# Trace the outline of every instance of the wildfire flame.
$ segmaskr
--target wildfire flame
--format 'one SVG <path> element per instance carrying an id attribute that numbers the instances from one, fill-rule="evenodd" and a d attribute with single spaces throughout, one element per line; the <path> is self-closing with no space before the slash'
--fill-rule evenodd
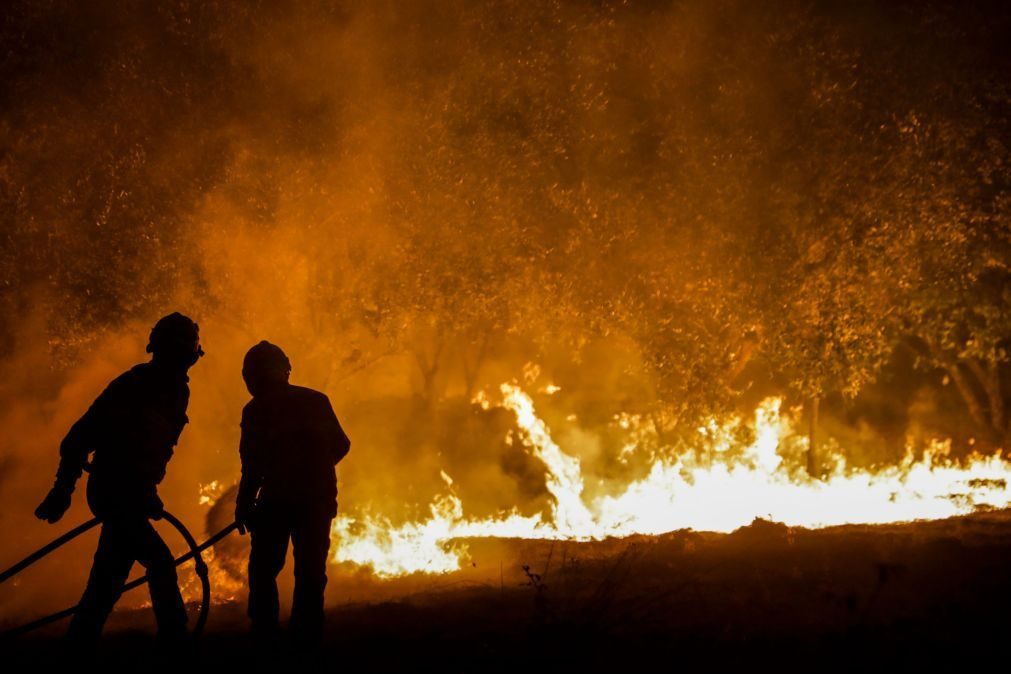
<path id="1" fill-rule="evenodd" d="M 466 518 L 461 500 L 450 492 L 431 503 L 429 518 L 396 526 L 381 517 L 340 515 L 333 524 L 334 560 L 368 567 L 381 578 L 418 573 L 443 573 L 459 570 L 468 552 L 463 539 L 476 537 L 587 540 L 643 534 L 656 534 L 682 529 L 729 532 L 762 517 L 790 525 L 817 528 L 850 523 L 870 524 L 945 518 L 989 507 L 1005 507 L 1011 504 L 1011 464 L 998 453 L 991 456 L 974 455 L 960 464 L 945 459 L 945 445 L 939 442 L 916 461 L 910 454 L 900 465 L 872 471 L 848 467 L 840 456 L 827 476 L 817 480 L 785 461 L 781 453 L 794 435 L 789 417 L 781 412 L 781 399 L 768 398 L 755 410 L 754 441 L 741 452 L 728 452 L 732 429 L 742 422 L 739 418 L 705 428 L 711 446 L 673 458 L 657 458 L 645 478 L 629 483 L 618 496 L 606 495 L 586 501 L 580 459 L 565 452 L 553 439 L 547 425 L 537 415 L 531 397 L 513 383 L 501 385 L 501 406 L 515 413 L 521 440 L 528 451 L 545 465 L 547 487 L 554 500 L 549 512 L 529 517 L 510 511 L 489 519 Z M 481 393 L 475 401 L 487 408 L 493 404 Z"/>

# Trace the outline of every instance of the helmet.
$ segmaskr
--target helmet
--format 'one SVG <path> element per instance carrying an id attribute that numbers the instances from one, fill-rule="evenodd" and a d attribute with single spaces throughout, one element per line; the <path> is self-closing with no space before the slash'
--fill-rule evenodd
<path id="1" fill-rule="evenodd" d="M 265 384 L 287 382 L 292 368 L 288 358 L 281 348 L 267 341 L 263 340 L 249 349 L 244 359 L 242 373 L 243 377 L 254 396 L 253 388 L 261 388 Z"/>
<path id="2" fill-rule="evenodd" d="M 204 354 L 199 342 L 199 326 L 193 320 L 178 312 L 174 312 L 159 319 L 151 331 L 146 351 L 158 357 L 185 360 L 191 364 Z"/>

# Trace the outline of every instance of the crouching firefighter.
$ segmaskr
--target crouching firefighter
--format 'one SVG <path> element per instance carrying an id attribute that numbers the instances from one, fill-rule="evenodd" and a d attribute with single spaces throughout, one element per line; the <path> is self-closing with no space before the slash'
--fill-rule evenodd
<path id="1" fill-rule="evenodd" d="M 248 612 L 255 635 L 270 637 L 278 632 L 279 602 L 276 579 L 284 564 L 290 538 L 293 548 L 295 586 L 289 629 L 297 640 L 311 644 L 321 638 L 324 616 L 324 593 L 331 526 L 337 510 L 336 464 L 348 453 L 351 443 L 341 426 L 325 393 L 288 383 L 292 365 L 281 349 L 265 340 L 250 348 L 244 359 L 242 375 L 252 398 L 242 412 L 240 447 L 242 474 L 237 495 L 236 518 L 242 534 L 247 527 L 251 534 L 251 550 L 248 568 L 249 599 Z"/>
<path id="2" fill-rule="evenodd" d="M 174 313 L 160 319 L 151 331 L 147 352 L 153 355 L 149 362 L 139 364 L 113 380 L 72 427 L 61 444 L 59 465 L 54 486 L 35 512 L 37 518 L 53 523 L 59 520 L 69 507 L 76 482 L 86 468 L 90 473 L 87 484 L 87 499 L 90 509 L 103 525 L 87 586 L 71 622 L 67 636 L 72 645 L 86 651 L 94 648 L 135 561 L 146 567 L 159 638 L 173 644 L 186 637 L 187 614 L 178 586 L 172 553 L 149 521 L 161 518 L 163 506 L 156 491 L 185 424 L 189 393 L 187 371 L 204 354 L 199 344 L 198 325 L 182 314 Z"/>

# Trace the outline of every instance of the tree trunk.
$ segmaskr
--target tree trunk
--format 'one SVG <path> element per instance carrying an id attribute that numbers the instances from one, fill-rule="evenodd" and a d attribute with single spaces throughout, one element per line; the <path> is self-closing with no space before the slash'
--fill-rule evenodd
<path id="1" fill-rule="evenodd" d="M 816 436 L 816 432 L 818 423 L 820 400 L 818 397 L 813 397 L 810 401 L 809 428 L 808 437 L 809 441 L 809 445 L 807 453 L 807 472 L 812 477 L 818 477 L 819 474 L 818 469 Z"/>
<path id="2" fill-rule="evenodd" d="M 990 424 L 993 430 L 995 442 L 1002 442 L 1007 431 L 1007 427 L 1005 403 L 1001 388 L 999 364 L 992 362 L 985 364 L 976 359 L 970 359 L 967 364 L 978 380 L 986 395 L 990 412 Z"/>
<path id="3" fill-rule="evenodd" d="M 415 351 L 415 356 L 421 376 L 422 384 L 421 398 L 424 408 L 430 408 L 434 401 L 436 376 L 440 367 L 443 342 L 439 339 L 435 346 L 431 359 L 426 358 L 425 354 L 421 350 Z"/>
<path id="4" fill-rule="evenodd" d="M 473 360 L 469 359 L 466 347 L 461 350 L 465 389 L 465 397 L 469 400 L 477 383 L 477 379 L 484 361 L 489 339 L 488 333 L 484 333 L 478 343 L 477 350 Z"/>
<path id="5" fill-rule="evenodd" d="M 953 361 L 948 361 L 944 365 L 946 371 L 955 385 L 964 401 L 973 420 L 981 431 L 986 435 L 988 440 L 993 441 L 1000 440 L 995 436 L 993 426 L 976 393 L 973 389 L 972 384 L 962 371 L 958 363 Z"/>
<path id="6" fill-rule="evenodd" d="M 985 362 L 972 357 L 961 362 L 952 352 L 946 352 L 925 337 L 912 337 L 909 344 L 917 354 L 924 357 L 930 362 L 943 368 L 958 391 L 974 424 L 984 438 L 998 446 L 1003 446 L 1008 439 L 1011 428 L 1001 382 L 1000 364 L 996 362 Z"/>

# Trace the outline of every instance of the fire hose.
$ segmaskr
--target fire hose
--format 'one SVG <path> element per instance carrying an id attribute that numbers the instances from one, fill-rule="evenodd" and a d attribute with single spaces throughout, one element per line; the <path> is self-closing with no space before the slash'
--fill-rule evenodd
<path id="1" fill-rule="evenodd" d="M 211 591 L 208 568 L 201 556 L 202 552 L 224 538 L 237 528 L 237 523 L 233 522 L 199 544 L 181 521 L 167 511 L 162 511 L 163 518 L 177 530 L 189 546 L 189 551 L 174 560 L 174 565 L 178 567 L 191 559 L 195 560 L 195 570 L 201 582 L 202 598 L 199 613 L 192 633 L 195 637 L 202 632 L 206 622 L 211 600 Z M 0 573 L 0 583 L 4 582 L 29 566 L 70 541 L 100 524 L 99 518 L 93 518 L 56 539 L 6 570 Z M 63 619 L 73 614 L 79 606 L 76 605 L 0 633 L 0 638 L 5 639 L 12 638 Z M 148 583 L 148 577 L 145 575 L 123 585 L 122 593 Z"/>

